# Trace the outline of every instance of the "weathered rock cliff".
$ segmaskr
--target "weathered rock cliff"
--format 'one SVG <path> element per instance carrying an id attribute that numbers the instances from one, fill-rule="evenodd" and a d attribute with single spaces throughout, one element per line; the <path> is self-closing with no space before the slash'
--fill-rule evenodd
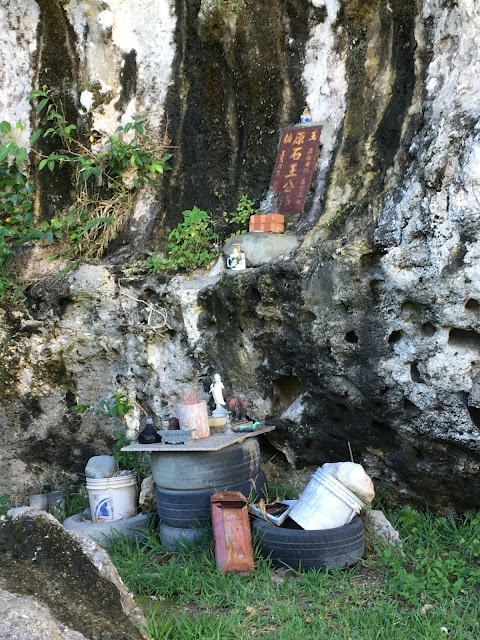
<path id="1" fill-rule="evenodd" d="M 394 497 L 442 510 L 480 506 L 474 480 L 480 469 L 479 201 L 480 161 L 477 42 L 480 35 L 480 10 L 473 1 L 416 0 L 269 0 L 87 1 L 66 3 L 0 1 L 5 33 L 2 49 L 2 118 L 29 120 L 23 98 L 29 89 L 50 79 L 69 84 L 70 108 L 85 130 L 110 131 L 131 113 L 145 113 L 151 135 L 174 146 L 173 170 L 157 190 L 147 189 L 136 201 L 127 232 L 101 265 L 85 266 L 58 283 L 50 276 L 29 287 L 29 313 L 4 314 L 2 388 L 0 492 L 22 493 L 44 477 L 45 470 L 80 472 L 89 455 L 109 450 L 113 425 L 94 417 L 82 422 L 67 411 L 77 395 L 91 401 L 96 386 L 123 387 L 159 415 L 195 380 L 208 388 L 211 373 L 218 370 L 231 390 L 244 396 L 258 418 L 278 425 L 272 442 L 296 468 L 349 457 L 349 450 Z M 209 280 L 132 276 L 125 262 L 138 251 L 154 247 L 180 218 L 181 211 L 196 204 L 212 211 L 230 206 L 244 192 L 259 201 L 266 195 L 280 129 L 296 119 L 307 101 L 316 120 L 324 124 L 323 145 L 315 182 L 302 216 L 294 223 L 302 242 L 295 254 L 242 273 Z M 57 201 L 69 197 L 64 185 L 42 177 L 38 215 L 47 217 Z M 26 266 L 38 276 L 43 264 L 36 255 Z M 158 317 L 149 327 L 146 302 Z M 138 416 L 132 415 L 131 430 L 138 428 Z"/>

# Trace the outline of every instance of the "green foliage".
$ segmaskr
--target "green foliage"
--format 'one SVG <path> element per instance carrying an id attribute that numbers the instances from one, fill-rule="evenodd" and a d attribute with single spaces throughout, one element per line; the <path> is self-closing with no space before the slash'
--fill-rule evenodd
<path id="1" fill-rule="evenodd" d="M 134 405 L 129 403 L 128 396 L 121 392 L 114 392 L 109 401 L 100 398 L 100 408 L 97 413 L 108 417 L 124 416 L 129 410 L 134 408 Z"/>
<path id="2" fill-rule="evenodd" d="M 256 214 L 258 210 L 255 207 L 253 201 L 249 199 L 247 195 L 242 195 L 234 212 L 229 213 L 225 212 L 223 214 L 223 218 L 227 225 L 228 232 L 233 227 L 240 227 L 235 231 L 230 233 L 230 235 L 234 235 L 245 234 L 248 228 L 250 216 Z"/>
<path id="3" fill-rule="evenodd" d="M 83 512 L 89 505 L 89 499 L 87 490 L 85 485 L 83 484 L 77 486 L 73 485 L 66 479 L 62 489 L 64 498 L 61 506 L 49 508 L 49 512 L 60 522 L 63 523 L 66 518 Z M 54 491 L 55 487 L 52 484 L 47 491 Z"/>
<path id="4" fill-rule="evenodd" d="M 72 258 L 80 261 L 89 258 L 99 258 L 125 224 L 134 191 L 143 184 L 153 184 L 157 176 L 169 170 L 168 163 L 171 153 L 158 157 L 156 148 L 151 146 L 143 125 L 143 116 L 134 116 L 131 122 L 118 127 L 114 135 L 110 136 L 104 145 L 88 147 L 83 144 L 76 125 L 67 122 L 51 90 L 45 86 L 32 91 L 27 98 L 35 104 L 36 112 L 40 119 L 40 125 L 30 138 L 30 144 L 38 146 L 44 139 L 56 147 L 47 156 L 36 150 L 40 160 L 37 168 L 54 172 L 58 167 L 70 166 L 73 172 L 75 186 L 72 205 L 65 211 L 58 211 L 52 220 L 35 225 L 33 207 L 35 199 L 35 186 L 30 184 L 21 167 L 28 155 L 27 149 L 16 144 L 13 126 L 5 120 L 0 123 L 0 300 L 14 287 L 13 268 L 14 247 L 34 240 L 48 246 L 60 238 L 68 246 L 54 257 Z M 23 131 L 22 123 L 16 123 L 16 130 Z"/>
<path id="5" fill-rule="evenodd" d="M 274 568 L 268 559 L 260 557 L 254 544 L 255 572 L 247 576 L 218 573 L 212 546 L 203 546 L 170 554 L 162 547 L 156 531 L 150 530 L 144 540 L 116 539 L 108 550 L 124 581 L 144 610 L 148 621 L 148 637 L 154 640 L 165 638 L 172 640 L 223 638 L 230 640 L 264 639 L 271 640 L 295 640 L 299 638 L 326 640 L 433 640 L 445 637 L 441 627 L 449 629 L 448 637 L 458 640 L 476 640 L 480 635 L 480 598 L 472 583 L 466 591 L 456 586 L 453 578 L 438 591 L 427 589 L 419 599 L 419 605 L 405 598 L 398 590 L 398 574 L 387 553 L 402 557 L 398 550 L 388 552 L 381 547 L 353 568 L 310 571 L 303 573 Z M 468 514 L 463 518 L 439 518 L 410 510 L 389 515 L 400 528 L 404 541 L 404 564 L 398 565 L 400 577 L 405 566 L 416 580 L 422 580 L 428 566 L 418 566 L 413 562 L 415 549 L 430 539 L 440 556 L 450 556 L 464 537 L 464 550 L 477 540 L 480 514 Z M 478 569 L 478 559 L 473 552 L 464 570 L 472 574 Z M 433 606 L 422 612 L 423 602 Z"/>
<path id="6" fill-rule="evenodd" d="M 120 391 L 114 391 L 108 399 L 100 398 L 96 407 L 90 404 L 82 403 L 78 397 L 75 405 L 71 407 L 71 411 L 77 415 L 84 416 L 90 413 L 100 416 L 117 419 L 122 423 L 125 416 L 134 406 L 127 395 Z M 137 480 L 140 482 L 151 473 L 148 454 L 137 454 L 133 452 L 124 452 L 120 450 L 132 442 L 132 440 L 126 436 L 125 431 L 114 430 L 113 434 L 114 438 L 113 447 L 114 455 L 119 465 L 119 469 L 134 470 L 137 476 Z"/>
<path id="7" fill-rule="evenodd" d="M 10 123 L 3 120 L 0 124 L 0 300 L 4 298 L 9 290 L 17 298 L 18 288 L 15 292 L 11 285 L 11 271 L 14 247 L 32 240 L 42 241 L 48 245 L 54 238 L 43 228 L 37 228 L 34 223 L 33 208 L 35 197 L 35 186 L 29 183 L 27 177 L 20 168 L 27 156 L 27 149 L 17 145 L 13 137 L 12 127 Z M 24 127 L 18 122 L 16 128 L 21 131 Z"/>
<path id="8" fill-rule="evenodd" d="M 134 470 L 136 474 L 139 484 L 145 478 L 151 474 L 150 459 L 147 453 L 126 452 L 121 450 L 122 448 L 131 444 L 132 440 L 126 436 L 126 434 L 118 431 L 114 431 L 114 440 L 113 447 L 115 459 L 116 459 L 121 470 Z"/>
<path id="9" fill-rule="evenodd" d="M 203 266 L 207 266 L 216 255 L 212 251 L 218 236 L 214 230 L 210 214 L 194 206 L 192 210 L 183 211 L 184 220 L 169 234 L 169 251 L 167 259 L 157 255 L 152 256 L 147 262 L 148 268 L 154 273 L 160 270 L 177 270 L 182 269 L 190 271 Z"/>
<path id="10" fill-rule="evenodd" d="M 7 512 L 9 507 L 8 506 L 9 501 L 11 496 L 8 494 L 4 494 L 0 495 L 0 515 L 6 515 Z"/>
<path id="11" fill-rule="evenodd" d="M 343 214 L 344 212 L 341 206 L 331 218 L 321 225 L 320 224 L 321 228 L 326 228 L 333 225 Z"/>
<path id="12" fill-rule="evenodd" d="M 127 395 L 120 391 L 115 391 L 110 397 L 109 399 L 100 398 L 97 407 L 80 402 L 78 396 L 76 399 L 76 404 L 71 407 L 71 411 L 77 415 L 83 416 L 90 412 L 94 412 L 98 416 L 103 416 L 113 418 L 122 417 L 129 411 L 134 408 L 134 405 L 130 403 Z"/>
<path id="13" fill-rule="evenodd" d="M 407 506 L 395 516 L 395 524 L 405 541 L 405 553 L 401 554 L 390 548 L 383 549 L 381 553 L 391 579 L 392 589 L 413 605 L 419 605 L 426 602 L 453 599 L 461 596 L 470 597 L 476 595 L 480 579 L 480 514 L 466 514 L 464 518 L 458 519 L 452 517 L 436 517 L 431 514 L 422 514 Z"/>
<path id="14" fill-rule="evenodd" d="M 250 216 L 256 212 L 253 201 L 244 194 L 240 199 L 235 210 L 229 213 L 224 211 L 220 221 L 215 223 L 208 213 L 194 206 L 192 210 L 183 211 L 184 220 L 169 234 L 168 254 L 166 258 L 157 254 L 152 255 L 147 261 L 147 268 L 153 273 L 160 271 L 176 271 L 180 269 L 188 271 L 207 266 L 218 253 L 218 242 L 222 243 L 231 236 L 245 234 L 247 229 Z M 216 197 L 222 197 L 216 191 Z"/>
<path id="15" fill-rule="evenodd" d="M 155 158 L 156 149 L 148 145 L 149 137 L 145 134 L 142 116 L 133 116 L 133 121 L 118 127 L 115 134 L 110 136 L 104 150 L 87 149 L 74 135 L 78 128 L 73 124 L 68 124 L 53 98 L 52 91 L 45 86 L 40 90 L 33 90 L 27 99 L 37 102 L 36 111 L 38 115 L 42 113 L 41 126 L 31 137 L 32 145 L 41 136 L 45 138 L 60 139 L 62 146 L 62 153 L 52 153 L 40 161 L 39 167 L 41 171 L 46 165 L 52 172 L 57 164 L 68 163 L 75 167 L 79 176 L 85 183 L 92 177 L 99 178 L 109 184 L 108 189 L 122 192 L 126 189 L 137 188 L 143 182 L 153 185 L 155 174 L 170 170 L 167 161 L 173 156 L 166 154 L 160 159 Z M 124 175 L 129 170 L 129 176 Z"/>

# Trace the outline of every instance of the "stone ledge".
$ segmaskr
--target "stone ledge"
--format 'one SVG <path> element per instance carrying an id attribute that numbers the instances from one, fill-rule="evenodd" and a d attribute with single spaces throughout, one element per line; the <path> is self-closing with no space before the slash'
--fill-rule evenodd
<path id="1" fill-rule="evenodd" d="M 300 243 L 298 236 L 287 233 L 279 234 L 260 232 L 253 232 L 242 235 L 234 236 L 227 241 L 224 247 L 223 251 L 226 257 L 231 254 L 234 243 L 240 245 L 246 256 L 247 266 L 255 267 L 271 263 L 279 258 L 287 256 L 297 249 Z"/>

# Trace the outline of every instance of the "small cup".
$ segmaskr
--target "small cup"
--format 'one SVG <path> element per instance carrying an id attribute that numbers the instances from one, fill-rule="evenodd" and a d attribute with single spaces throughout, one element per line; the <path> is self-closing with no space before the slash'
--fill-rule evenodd
<path id="1" fill-rule="evenodd" d="M 47 493 L 48 508 L 51 513 L 53 509 L 62 509 L 64 504 L 64 492 L 61 490 L 52 491 Z"/>
<path id="2" fill-rule="evenodd" d="M 30 508 L 35 510 L 42 511 L 48 511 L 48 498 L 47 494 L 33 494 L 29 496 L 29 504 Z"/>

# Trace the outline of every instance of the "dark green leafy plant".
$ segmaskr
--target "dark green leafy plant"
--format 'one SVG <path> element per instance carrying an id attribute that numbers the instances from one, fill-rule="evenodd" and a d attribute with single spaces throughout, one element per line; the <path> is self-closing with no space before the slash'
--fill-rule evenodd
<path id="1" fill-rule="evenodd" d="M 11 286 L 11 272 L 14 248 L 32 240 L 36 240 L 46 244 L 53 242 L 54 236 L 48 224 L 37 229 L 34 223 L 33 208 L 35 197 L 35 186 L 29 183 L 26 174 L 20 169 L 27 156 L 27 149 L 17 145 L 12 137 L 13 133 L 11 124 L 3 120 L 0 124 L 0 299 L 4 298 L 8 290 L 14 293 L 19 292 Z M 18 122 L 15 129 L 22 132 L 23 126 Z"/>
<path id="2" fill-rule="evenodd" d="M 192 271 L 198 268 L 208 266 L 218 253 L 218 244 L 232 236 L 246 233 L 250 216 L 256 212 L 253 201 L 244 194 L 240 199 L 235 210 L 230 213 L 224 211 L 219 222 L 214 222 L 210 214 L 194 206 L 192 210 L 187 210 L 183 212 L 184 219 L 169 235 L 168 253 L 167 258 L 156 253 L 147 260 L 147 268 L 154 273 L 161 271 L 176 271 L 180 270 Z"/>
<path id="3" fill-rule="evenodd" d="M 9 501 L 11 496 L 8 494 L 2 494 L 4 495 L 0 495 L 0 515 L 6 515 L 7 512 L 9 507 L 8 506 Z"/>
<path id="4" fill-rule="evenodd" d="M 210 214 L 194 206 L 192 210 L 183 211 L 184 220 L 169 234 L 170 243 L 168 245 L 169 251 L 167 259 L 157 255 L 152 256 L 147 262 L 148 268 L 154 273 L 160 270 L 172 270 L 176 271 L 180 269 L 191 271 L 200 267 L 207 266 L 215 256 L 213 249 L 218 237 L 214 230 Z"/>
<path id="5" fill-rule="evenodd" d="M 234 212 L 223 212 L 223 220 L 227 226 L 225 230 L 227 237 L 231 237 L 233 235 L 241 235 L 247 232 L 250 216 L 255 214 L 259 211 L 255 207 L 253 201 L 249 199 L 247 195 L 242 195 Z"/>

